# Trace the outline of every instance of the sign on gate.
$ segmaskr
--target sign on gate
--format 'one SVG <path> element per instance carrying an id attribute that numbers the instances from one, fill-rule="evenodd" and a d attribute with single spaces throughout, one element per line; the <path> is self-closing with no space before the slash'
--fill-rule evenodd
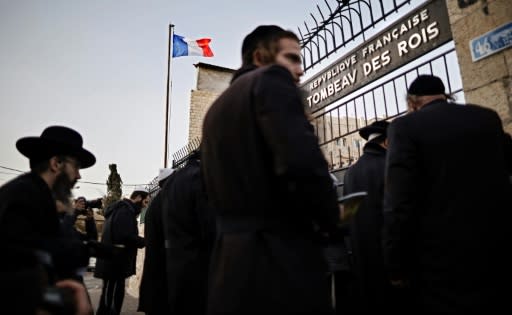
<path id="1" fill-rule="evenodd" d="M 314 111 L 320 109 L 392 71 L 436 48 L 452 39 L 451 30 L 445 1 L 433 0 L 371 38 L 327 67 L 302 85 L 304 92 L 304 103 Z"/>
<path id="2" fill-rule="evenodd" d="M 469 44 L 471 52 L 472 60 L 474 62 L 489 56 L 505 49 L 512 46 L 512 21 L 489 32 L 471 40 Z"/>

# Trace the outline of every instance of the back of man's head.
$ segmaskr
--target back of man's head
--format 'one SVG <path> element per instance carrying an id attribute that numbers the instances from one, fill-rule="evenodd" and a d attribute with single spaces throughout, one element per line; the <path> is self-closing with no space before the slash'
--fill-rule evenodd
<path id="1" fill-rule="evenodd" d="M 260 43 L 269 42 L 275 37 L 275 35 L 284 30 L 280 27 L 275 25 L 261 25 L 256 28 L 244 38 L 242 45 L 242 61 L 243 65 L 247 65 L 252 64 L 252 58 L 254 51 L 259 47 Z"/>
<path id="2" fill-rule="evenodd" d="M 287 31 L 276 25 L 260 25 L 245 37 L 242 44 L 242 66 L 246 66 L 254 64 L 254 53 L 259 49 L 267 53 L 263 58 L 263 63 L 268 64 L 274 61 L 273 59 L 278 50 L 277 44 L 279 39 L 284 38 L 291 38 L 299 41 L 298 37 L 292 31 Z"/>
<path id="3" fill-rule="evenodd" d="M 418 76 L 410 85 L 407 92 L 410 95 L 420 96 L 433 95 L 445 94 L 445 87 L 442 81 L 439 77 L 432 75 L 427 74 L 423 74 Z"/>
<path id="4" fill-rule="evenodd" d="M 438 99 L 447 100 L 445 99 L 453 100 L 452 96 L 446 93 L 444 84 L 442 80 L 438 77 L 433 75 L 427 74 L 422 74 L 417 77 L 410 85 L 407 91 L 407 95 L 408 107 L 410 111 L 415 111 L 422 107 L 426 104 Z"/>

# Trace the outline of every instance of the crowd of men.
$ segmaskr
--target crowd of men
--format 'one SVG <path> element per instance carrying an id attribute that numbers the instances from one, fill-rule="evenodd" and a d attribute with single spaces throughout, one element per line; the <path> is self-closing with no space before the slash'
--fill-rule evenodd
<path id="1" fill-rule="evenodd" d="M 366 197 L 351 218 L 339 203 L 337 191 L 297 87 L 303 73 L 300 44 L 296 34 L 274 25 L 262 25 L 246 36 L 242 44 L 242 67 L 234 74 L 230 86 L 215 100 L 204 118 L 202 144 L 181 169 L 161 171 L 159 192 L 150 203 L 149 193 L 141 189 L 105 209 L 105 223 L 100 243 L 90 222 L 86 237 L 71 236 L 70 225 L 57 210 L 70 208 L 71 189 L 80 177 L 79 170 L 94 165 L 95 156 L 82 147 L 82 137 L 75 130 L 60 126 L 47 127 L 39 137 L 24 137 L 16 143 L 18 150 L 29 159 L 31 171 L 0 187 L 0 238 L 9 259 L 2 260 L 1 298 L 19 304 L 20 314 L 94 314 L 80 274 L 92 254 L 98 257 L 94 275 L 104 280 L 97 314 L 121 314 L 126 278 L 134 274 L 137 248 L 147 247 L 140 289 L 139 311 L 149 314 L 319 314 L 364 313 L 381 311 L 417 313 L 448 312 L 485 312 L 509 307 L 501 284 L 508 278 L 507 219 L 512 199 L 512 141 L 496 112 L 476 105 L 452 103 L 441 79 L 431 74 L 419 75 L 407 89 L 408 113 L 390 122 L 377 121 L 358 131 L 367 142 L 360 159 L 346 171 L 343 181 L 343 194 L 366 192 Z M 139 236 L 137 217 L 147 205 L 145 237 Z M 336 248 L 329 260 L 341 263 L 327 264 L 325 248 Z M 46 297 L 55 291 L 63 303 L 54 303 Z"/>

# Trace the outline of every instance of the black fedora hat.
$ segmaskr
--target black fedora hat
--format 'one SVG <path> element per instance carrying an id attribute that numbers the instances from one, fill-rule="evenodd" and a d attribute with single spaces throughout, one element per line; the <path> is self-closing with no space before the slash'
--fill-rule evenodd
<path id="1" fill-rule="evenodd" d="M 389 122 L 384 120 L 379 120 L 381 121 L 376 121 L 369 125 L 360 129 L 359 131 L 359 135 L 366 140 L 368 140 L 371 134 L 378 134 L 382 135 L 387 136 L 387 129 L 389 125 Z"/>
<path id="2" fill-rule="evenodd" d="M 68 155 L 77 159 L 80 163 L 82 169 L 87 168 L 95 164 L 96 160 L 95 156 L 90 152 L 82 148 L 83 142 L 81 135 L 73 129 L 62 126 L 50 126 L 43 131 L 40 137 L 25 137 L 18 140 L 16 144 L 18 151 L 31 160 L 40 160 L 57 155 Z"/>

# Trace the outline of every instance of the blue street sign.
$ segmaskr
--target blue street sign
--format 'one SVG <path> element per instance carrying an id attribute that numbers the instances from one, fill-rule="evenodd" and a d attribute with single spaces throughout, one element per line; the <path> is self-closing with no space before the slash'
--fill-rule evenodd
<path id="1" fill-rule="evenodd" d="M 512 21 L 489 32 L 471 40 L 470 41 L 470 48 L 473 62 L 477 61 L 512 46 Z"/>

